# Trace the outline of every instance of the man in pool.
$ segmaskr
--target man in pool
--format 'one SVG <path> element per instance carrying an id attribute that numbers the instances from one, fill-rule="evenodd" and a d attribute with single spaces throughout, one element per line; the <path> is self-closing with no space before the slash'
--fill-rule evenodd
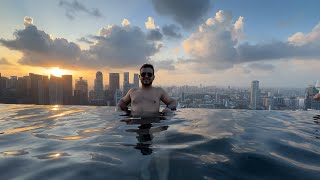
<path id="1" fill-rule="evenodd" d="M 169 96 L 162 88 L 158 87 L 152 87 L 152 83 L 155 77 L 154 74 L 154 69 L 153 65 L 149 64 L 144 64 L 140 69 L 140 73 L 139 78 L 142 85 L 141 88 L 131 88 L 125 96 L 119 101 L 118 106 L 121 110 L 126 112 L 134 116 L 146 117 L 150 117 L 154 116 L 159 115 L 160 101 L 167 105 L 165 109 L 161 112 L 166 114 L 176 110 L 177 101 Z M 131 102 L 131 111 L 129 111 L 128 106 Z"/>

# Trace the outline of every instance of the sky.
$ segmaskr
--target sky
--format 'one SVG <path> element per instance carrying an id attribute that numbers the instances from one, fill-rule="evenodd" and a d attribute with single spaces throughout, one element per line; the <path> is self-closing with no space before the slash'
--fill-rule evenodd
<path id="1" fill-rule="evenodd" d="M 88 80 L 89 86 L 93 85 L 96 72 L 101 71 L 104 76 L 104 83 L 108 85 L 108 74 L 112 72 L 121 72 L 120 81 L 124 72 L 130 72 L 130 81 L 133 81 L 133 73 L 138 73 L 142 64 L 147 63 L 153 64 L 155 68 L 155 85 L 164 86 L 179 85 L 249 87 L 252 80 L 260 80 L 260 87 L 294 87 L 303 88 L 313 84 L 319 79 L 320 57 L 320 14 L 317 9 L 320 5 L 320 1 L 314 0 L 303 1 L 293 0 L 288 1 L 268 0 L 237 0 L 141 0 L 137 1 L 127 0 L 54 0 L 50 1 L 34 0 L 12 0 L 1 2 L 0 11 L 1 28 L 0 33 L 0 74 L 7 77 L 28 75 L 30 72 L 45 75 L 53 73 L 52 69 L 59 67 L 66 74 L 72 74 L 74 79 L 81 77 Z"/>

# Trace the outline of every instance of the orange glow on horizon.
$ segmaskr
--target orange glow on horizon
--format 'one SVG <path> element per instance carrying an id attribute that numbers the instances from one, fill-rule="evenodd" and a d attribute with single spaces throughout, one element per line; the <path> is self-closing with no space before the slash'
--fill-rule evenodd
<path id="1" fill-rule="evenodd" d="M 60 67 L 55 67 L 49 70 L 49 72 L 50 75 L 53 75 L 57 77 L 61 77 L 62 75 L 66 75 L 68 72 L 65 70 L 58 68 Z"/>

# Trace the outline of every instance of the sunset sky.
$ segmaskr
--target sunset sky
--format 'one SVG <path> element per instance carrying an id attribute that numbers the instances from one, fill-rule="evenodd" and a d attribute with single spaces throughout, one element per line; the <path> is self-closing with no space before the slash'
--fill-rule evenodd
<path id="1" fill-rule="evenodd" d="M 108 83 L 108 72 L 122 73 L 129 70 L 132 82 L 133 73 L 138 73 L 140 66 L 145 63 L 150 63 L 154 64 L 156 71 L 155 85 L 208 85 L 249 87 L 252 80 L 260 80 L 260 87 L 306 87 L 320 78 L 320 1 L 316 0 L 301 1 L 295 0 L 286 1 L 272 0 L 159 0 L 53 0 L 49 1 L 37 0 L 9 0 L 1 2 L 0 11 L 1 28 L 0 33 L 0 71 L 3 76 L 23 76 L 31 72 L 44 75 L 48 75 L 54 68 L 58 67 L 68 74 L 72 74 L 74 79 L 83 76 L 92 87 L 96 71 L 101 71 L 104 76 L 105 83 Z"/>

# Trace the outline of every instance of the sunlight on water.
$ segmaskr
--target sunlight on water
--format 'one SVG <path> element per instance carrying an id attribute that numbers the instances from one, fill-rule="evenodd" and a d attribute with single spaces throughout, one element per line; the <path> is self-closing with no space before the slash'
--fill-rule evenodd
<path id="1" fill-rule="evenodd" d="M 121 116 L 115 112 L 113 107 L 64 106 L 8 105 L 0 104 L 0 159 L 1 179 L 47 179 L 49 174 L 51 179 L 104 179 L 108 177 L 112 179 L 259 179 L 317 179 L 320 175 L 320 132 L 320 125 L 311 119 L 319 112 L 313 111 L 257 111 L 235 110 L 181 109 L 172 116 L 140 119 Z"/>

